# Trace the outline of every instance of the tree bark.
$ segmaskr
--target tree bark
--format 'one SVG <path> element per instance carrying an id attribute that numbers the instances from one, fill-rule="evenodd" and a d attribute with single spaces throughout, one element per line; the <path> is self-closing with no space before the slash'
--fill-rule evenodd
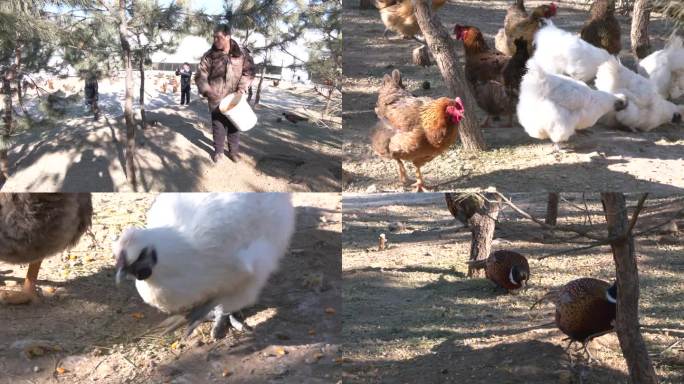
<path id="1" fill-rule="evenodd" d="M 119 0 L 119 36 L 122 49 L 122 57 L 126 71 L 125 88 L 125 93 L 124 116 L 126 127 L 126 148 L 125 155 L 127 175 L 129 181 L 134 191 L 137 191 L 137 186 L 134 161 L 135 147 L 135 126 L 133 112 L 133 81 L 131 55 L 131 49 L 130 44 L 127 39 L 128 27 L 126 12 L 126 0 Z"/>
<path id="2" fill-rule="evenodd" d="M 601 193 L 602 200 L 608 227 L 609 236 L 616 239 L 611 244 L 616 270 L 618 292 L 617 303 L 616 326 L 617 334 L 623 354 L 627 362 L 631 383 L 646 384 L 657 383 L 658 380 L 643 339 L 639 329 L 638 306 L 639 294 L 639 285 L 637 265 L 634 246 L 634 241 L 628 219 L 625 198 L 622 193 Z"/>
<path id="3" fill-rule="evenodd" d="M 360 0 L 359 9 L 365 9 L 363 10 L 369 9 L 373 9 L 375 8 L 374 4 L 372 0 Z"/>
<path id="4" fill-rule="evenodd" d="M 147 127 L 145 111 L 144 102 L 145 78 L 144 61 L 146 54 L 145 49 L 143 48 L 141 49 L 139 69 L 140 73 L 140 90 L 139 103 L 141 111 L 141 141 L 144 143 L 145 138 L 144 133 Z"/>
<path id="5" fill-rule="evenodd" d="M 263 69 L 262 67 L 261 77 L 258 84 L 256 93 L 254 105 L 258 105 L 260 100 L 260 96 L 262 85 L 265 75 L 266 70 L 266 66 L 265 63 Z"/>
<path id="6" fill-rule="evenodd" d="M 453 97 L 460 96 L 465 107 L 465 117 L 459 125 L 459 136 L 465 150 L 479 151 L 487 149 L 484 140 L 475 111 L 476 102 L 468 85 L 465 80 L 464 73 L 460 67 L 455 43 L 431 9 L 431 1 L 423 0 L 413 0 L 417 21 L 445 81 Z"/>
<path id="7" fill-rule="evenodd" d="M 635 0 L 632 16 L 631 33 L 630 32 L 632 51 L 637 58 L 641 59 L 647 56 L 650 52 L 650 43 L 648 33 L 648 27 L 650 19 L 651 7 L 649 4 L 649 0 Z"/>
<path id="8" fill-rule="evenodd" d="M 556 192 L 553 192 L 548 194 L 547 208 L 545 222 L 546 224 L 555 226 L 557 222 L 557 218 L 559 205 L 559 200 L 560 194 Z"/>
<path id="9" fill-rule="evenodd" d="M 4 105 L 3 122 L 4 128 L 2 134 L 2 138 L 0 141 L 0 187 L 4 184 L 9 176 L 9 165 L 8 152 L 10 148 L 10 142 L 13 129 L 12 102 L 11 83 L 15 74 L 15 67 L 11 66 L 4 74 L 2 80 L 4 100 Z"/>

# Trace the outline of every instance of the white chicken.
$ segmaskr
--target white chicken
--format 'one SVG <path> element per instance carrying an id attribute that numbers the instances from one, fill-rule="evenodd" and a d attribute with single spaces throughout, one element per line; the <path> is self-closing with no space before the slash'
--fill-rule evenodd
<path id="1" fill-rule="evenodd" d="M 181 315 L 175 325 L 170 325 L 167 332 L 189 323 L 188 334 L 213 311 L 214 319 L 213 338 L 222 338 L 229 323 L 239 329 L 242 325 L 231 314 L 255 303 L 263 287 L 285 253 L 294 230 L 295 213 L 288 194 L 274 193 L 226 193 L 212 194 L 189 193 L 185 194 L 160 194 L 149 211 L 146 229 L 128 228 L 113 245 L 114 254 L 117 258 L 117 284 L 126 276 L 133 277 L 139 294 L 145 302 L 166 313 Z"/>
<path id="2" fill-rule="evenodd" d="M 520 91 L 520 98 L 517 108 L 517 115 L 520 123 L 531 137 L 542 139 L 551 139 L 556 150 L 560 149 L 559 143 L 565 142 L 578 130 L 592 127 L 605 113 L 624 109 L 627 104 L 625 95 L 615 95 L 602 91 L 593 90 L 584 83 L 565 76 L 546 73 L 535 60 L 531 59 L 527 62 L 527 71 L 522 80 Z"/>
<path id="3" fill-rule="evenodd" d="M 674 99 L 684 94 L 684 48 L 682 38 L 675 35 L 670 40 L 664 49 L 654 52 L 640 61 L 639 66 L 639 73 L 649 78 L 655 85 L 659 93 L 665 98 Z"/>
<path id="4" fill-rule="evenodd" d="M 579 35 L 568 32 L 558 28 L 549 20 L 544 20 L 545 26 L 538 30 L 534 38 L 536 49 L 533 58 L 546 72 L 554 74 L 564 74 L 578 80 L 586 82 L 594 79 L 599 66 L 612 57 L 606 50 L 596 47 L 581 39 Z"/>
<path id="5" fill-rule="evenodd" d="M 650 131 L 663 124 L 671 122 L 676 123 L 681 122 L 684 111 L 684 107 L 676 105 L 668 101 L 658 93 L 655 84 L 646 78 L 621 65 L 617 60 L 613 58 L 600 66 L 597 75 L 595 84 L 598 89 L 607 92 L 624 94 L 630 104 L 624 110 L 605 116 L 609 124 L 615 119 L 621 124 L 632 130 Z"/>

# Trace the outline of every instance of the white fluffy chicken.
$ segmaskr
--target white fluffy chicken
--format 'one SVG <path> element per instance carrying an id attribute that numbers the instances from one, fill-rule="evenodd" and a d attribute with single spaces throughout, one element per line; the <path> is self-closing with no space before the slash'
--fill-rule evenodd
<path id="1" fill-rule="evenodd" d="M 652 130 L 659 126 L 670 122 L 675 123 L 681 123 L 684 106 L 678 106 L 668 101 L 658 93 L 655 84 L 648 79 L 634 72 L 620 64 L 616 59 L 611 59 L 599 67 L 595 83 L 597 88 L 607 92 L 624 94 L 629 102 L 627 108 L 606 117 L 610 123 L 614 123 L 613 117 L 621 124 L 633 131 L 637 130 L 646 131 Z"/>
<path id="2" fill-rule="evenodd" d="M 674 99 L 684 94 L 684 45 L 681 37 L 674 35 L 669 41 L 664 49 L 654 52 L 640 61 L 639 66 L 639 73 L 649 78 L 656 86 L 658 92 L 665 98 Z"/>
<path id="3" fill-rule="evenodd" d="M 544 20 L 545 26 L 538 30 L 534 39 L 536 49 L 533 57 L 545 71 L 554 74 L 563 74 L 584 82 L 591 81 L 596 75 L 597 70 L 600 65 L 612 57 L 605 49 L 596 47 L 581 39 L 579 35 L 568 32 L 558 28 L 549 20 Z"/>
<path id="4" fill-rule="evenodd" d="M 562 75 L 556 75 L 545 72 L 542 68 L 533 58 L 527 62 L 527 71 L 522 80 L 520 91 L 520 98 L 517 108 L 517 115 L 520 123 L 531 137 L 542 139 L 551 139 L 556 150 L 560 150 L 560 143 L 565 142 L 578 130 L 591 127 L 604 115 L 609 112 L 622 110 L 628 105 L 624 95 L 614 95 L 608 92 L 593 90 L 584 83 Z"/>
<path id="5" fill-rule="evenodd" d="M 288 193 L 222 193 L 212 194 L 189 193 L 185 194 L 160 194 L 148 213 L 147 228 L 128 228 L 112 246 L 117 260 L 117 284 L 126 276 L 135 278 L 137 291 L 145 302 L 166 313 L 176 314 L 175 323 L 167 323 L 167 332 L 188 323 L 188 335 L 213 312 L 214 324 L 211 337 L 222 338 L 229 324 L 241 330 L 242 325 L 232 314 L 255 303 L 270 275 L 275 271 L 288 246 L 295 227 L 295 213 Z"/>

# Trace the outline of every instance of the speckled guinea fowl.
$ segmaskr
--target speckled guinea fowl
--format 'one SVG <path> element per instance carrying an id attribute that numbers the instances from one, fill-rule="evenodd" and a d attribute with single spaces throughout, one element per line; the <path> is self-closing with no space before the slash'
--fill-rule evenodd
<path id="1" fill-rule="evenodd" d="M 16 264 L 30 263 L 22 291 L 0 291 L 0 301 L 9 304 L 22 304 L 31 301 L 35 295 L 35 286 L 42 259 L 60 252 L 75 244 L 91 225 L 93 212 L 91 194 L 49 193 L 1 193 L 0 198 L 0 261 Z"/>
<path id="2" fill-rule="evenodd" d="M 581 278 L 569 282 L 558 290 L 554 290 L 548 293 L 538 301 L 551 300 L 556 306 L 555 321 L 558 328 L 567 335 L 570 342 L 581 342 L 587 354 L 592 358 L 586 346 L 590 340 L 613 330 L 616 312 L 617 285 L 593 278 Z"/>

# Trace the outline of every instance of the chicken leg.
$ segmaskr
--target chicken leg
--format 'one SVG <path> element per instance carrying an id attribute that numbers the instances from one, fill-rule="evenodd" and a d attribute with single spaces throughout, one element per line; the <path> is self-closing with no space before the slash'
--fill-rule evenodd
<path id="1" fill-rule="evenodd" d="M 397 161 L 400 177 L 400 178 L 402 185 L 405 185 L 407 181 L 406 169 L 403 163 L 400 159 L 394 159 Z"/>
<path id="2" fill-rule="evenodd" d="M 36 298 L 36 283 L 38 274 L 42 261 L 40 260 L 29 264 L 27 274 L 21 291 L 0 291 L 0 303 L 11 305 L 15 305 L 28 304 Z"/>
<path id="3" fill-rule="evenodd" d="M 417 181 L 411 186 L 415 186 L 416 188 L 415 192 L 430 192 L 430 189 L 425 185 L 422 173 L 419 166 L 416 166 L 416 175 Z"/>
<path id="4" fill-rule="evenodd" d="M 218 340 L 226 336 L 228 329 L 232 327 L 233 328 L 240 332 L 252 330 L 244 322 L 244 317 L 240 314 L 224 314 L 222 305 L 219 305 L 214 308 L 214 322 L 211 331 L 211 335 L 213 339 Z"/>

